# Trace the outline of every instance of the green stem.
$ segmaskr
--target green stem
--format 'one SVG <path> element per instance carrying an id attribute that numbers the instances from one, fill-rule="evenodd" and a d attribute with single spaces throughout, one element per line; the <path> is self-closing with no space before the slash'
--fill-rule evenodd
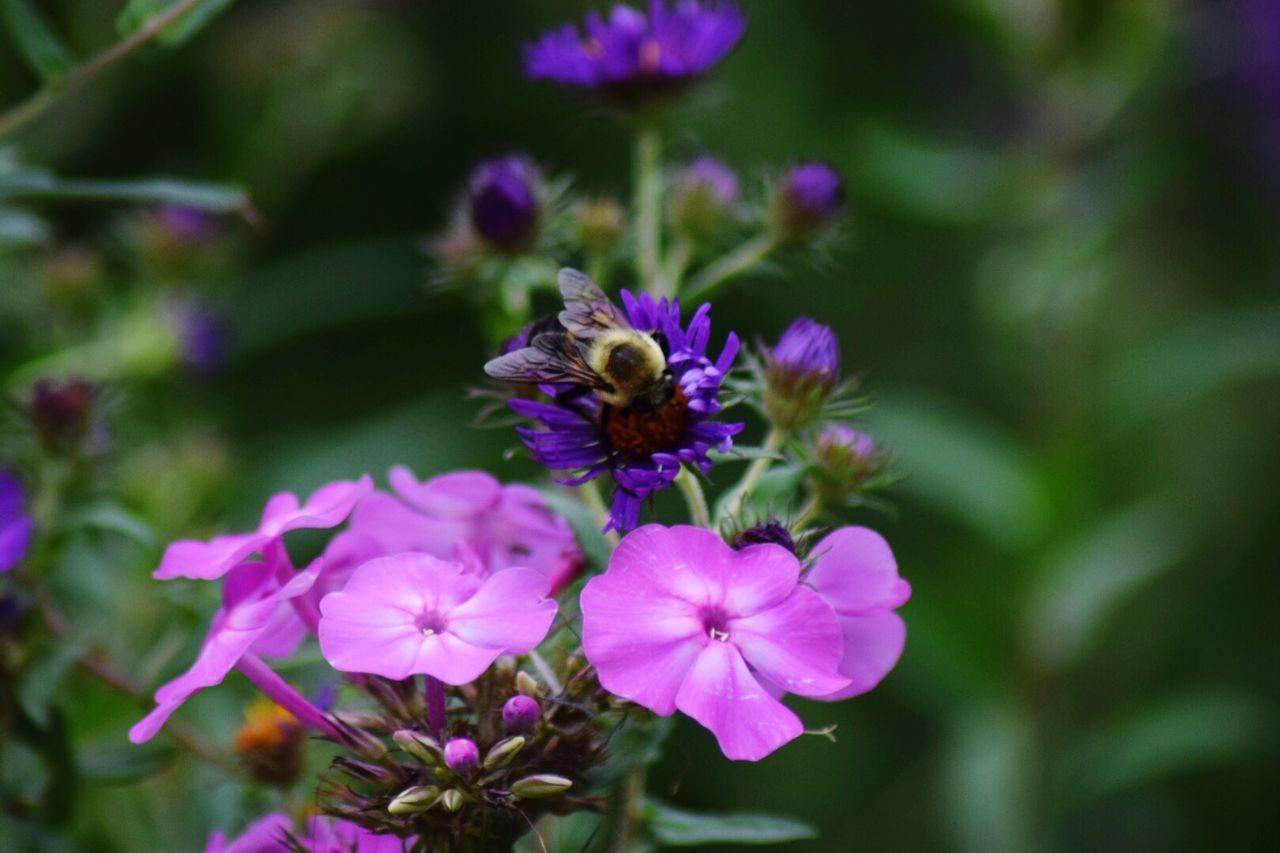
<path id="1" fill-rule="evenodd" d="M 680 285 L 692 255 L 693 249 L 692 241 L 685 237 L 681 237 L 675 243 L 670 250 L 662 277 L 655 291 L 656 296 L 676 297 L 679 293 Z"/>
<path id="2" fill-rule="evenodd" d="M 749 240 L 703 269 L 689 280 L 687 289 L 683 300 L 691 305 L 695 299 L 704 300 L 723 283 L 749 270 L 766 257 L 777 245 L 775 236 L 771 233 L 766 232 Z"/>
<path id="3" fill-rule="evenodd" d="M 636 139 L 634 167 L 634 178 L 636 198 L 636 271 L 642 287 L 651 292 L 659 286 L 662 178 L 661 173 L 661 140 L 657 128 L 651 124 L 642 127 Z"/>
<path id="4" fill-rule="evenodd" d="M 150 41 L 205 0 L 180 0 L 149 19 L 135 33 L 103 50 L 70 70 L 0 116 L 0 137 L 8 134 L 38 116 L 63 96 L 87 82 L 108 67 Z"/>
<path id="5" fill-rule="evenodd" d="M 619 812 L 619 819 L 614 848 L 617 853 L 629 853 L 632 847 L 637 825 L 642 817 L 643 799 L 646 780 L 646 765 L 640 764 L 629 771 L 624 781 L 622 802 Z"/>
<path id="6" fill-rule="evenodd" d="M 683 467 L 675 480 L 676 485 L 680 488 L 688 506 L 693 523 L 698 526 L 706 528 L 711 528 L 711 519 L 703 489 L 695 476 L 687 468 Z"/>
<path id="7" fill-rule="evenodd" d="M 732 518 L 740 512 L 751 491 L 771 465 L 773 460 L 767 457 L 761 457 L 754 460 L 743 477 L 735 487 L 726 501 L 720 517 L 721 521 Z M 767 435 L 762 449 L 770 454 L 781 449 L 786 440 L 786 432 L 774 426 Z"/>
<path id="8" fill-rule="evenodd" d="M 610 520 L 610 512 L 604 501 L 597 480 L 592 480 L 580 485 L 580 493 L 584 502 L 591 511 L 602 529 L 607 526 Z M 610 545 L 617 546 L 619 539 L 617 530 L 611 530 L 604 534 Z"/>
<path id="9" fill-rule="evenodd" d="M 794 531 L 800 531 L 807 527 L 816 520 L 822 508 L 822 502 L 817 493 L 814 492 L 796 517 L 792 525 Z"/>

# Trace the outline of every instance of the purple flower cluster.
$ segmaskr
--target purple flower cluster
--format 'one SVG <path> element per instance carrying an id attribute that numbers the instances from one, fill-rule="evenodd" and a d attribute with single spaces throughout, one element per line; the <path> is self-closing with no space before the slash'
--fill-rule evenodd
<path id="1" fill-rule="evenodd" d="M 678 91 L 709 71 L 735 47 L 745 32 L 746 18 L 735 4 L 680 0 L 673 9 L 663 0 L 651 0 L 648 15 L 625 5 L 616 5 L 607 19 L 592 11 L 586 18 L 585 35 L 570 23 L 552 31 L 525 48 L 526 73 L 533 79 L 546 79 L 568 85 L 599 90 L 623 102 L 639 102 Z"/>
<path id="2" fill-rule="evenodd" d="M 581 472 L 558 482 L 575 486 L 608 473 L 616 486 L 608 529 L 627 531 L 637 526 L 642 502 L 653 493 L 671 485 L 685 464 L 707 473 L 712 466 L 710 450 L 725 452 L 732 448 L 732 437 L 742 430 L 742 423 L 722 423 L 712 419 L 720 411 L 719 390 L 738 352 L 738 337 L 731 333 L 715 362 L 706 356 L 711 333 L 709 304 L 704 304 L 683 328 L 679 302 L 622 292 L 621 299 L 631 326 L 665 341 L 666 360 L 675 382 L 675 394 L 664 406 L 652 410 L 634 406 L 623 409 L 611 408 L 594 397 L 558 392 L 551 403 L 515 398 L 509 404 L 516 413 L 539 422 L 543 428 L 521 428 L 517 431 L 536 460 L 554 470 Z"/>
<path id="3" fill-rule="evenodd" d="M 7 572 L 21 562 L 27 554 L 34 528 L 34 521 L 24 508 L 25 499 L 21 483 L 14 474 L 4 469 L 0 469 L 0 574 Z"/>

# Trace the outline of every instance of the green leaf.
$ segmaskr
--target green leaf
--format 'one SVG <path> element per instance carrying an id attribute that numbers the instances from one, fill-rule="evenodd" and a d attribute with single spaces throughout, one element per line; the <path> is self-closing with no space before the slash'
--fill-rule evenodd
<path id="1" fill-rule="evenodd" d="M 81 528 L 91 528 L 120 534 L 140 545 L 148 549 L 155 548 L 158 543 L 156 536 L 145 520 L 118 504 L 103 501 L 68 514 L 63 523 L 70 529 Z"/>
<path id="2" fill-rule="evenodd" d="M 874 435 L 887 437 L 905 475 L 898 488 L 971 525 L 998 545 L 1018 548 L 1034 542 L 1045 530 L 1049 517 L 1048 498 L 1017 437 L 953 400 L 913 391 L 894 393 L 886 390 L 866 418 Z"/>
<path id="3" fill-rule="evenodd" d="M 27 667 L 17 692 L 18 703 L 37 725 L 43 727 L 49 724 L 52 700 L 63 680 L 71 668 L 85 652 L 85 647 L 79 643 L 69 642 L 48 648 Z"/>
<path id="4" fill-rule="evenodd" d="M 637 707 L 620 715 L 607 739 L 609 759 L 598 775 L 598 780 L 602 786 L 608 786 L 619 780 L 634 766 L 655 764 L 661 757 L 664 743 L 674 729 L 675 717 L 659 717 Z"/>
<path id="5" fill-rule="evenodd" d="M 1073 804 L 1081 804 L 1107 794 L 1132 788 L 1171 774 L 1208 765 L 1252 759 L 1268 731 L 1264 711 L 1256 700 L 1240 694 L 1208 690 L 1151 706 L 1118 721 L 1062 752 L 1069 759 L 1063 774 L 1064 795 Z"/>
<path id="6" fill-rule="evenodd" d="M 152 776 L 168 765 L 176 752 L 172 746 L 154 742 L 140 746 L 133 744 L 114 743 L 110 744 L 89 745 L 81 749 L 78 762 L 81 773 L 92 781 L 106 783 L 119 783 L 132 782 Z"/>
<path id="7" fill-rule="evenodd" d="M 1041 571 L 1041 581 L 1033 595 L 1026 627 L 1031 653 L 1050 669 L 1078 662 L 1093 646 L 1111 614 L 1130 596 L 1187 555 L 1194 538 L 1189 521 L 1171 502 L 1155 498 L 1108 519 L 1052 557 Z"/>
<path id="8" fill-rule="evenodd" d="M 50 171 L 36 168 L 23 168 L 7 171 L 0 167 L 0 201 L 11 199 L 132 202 L 141 203 L 173 203 L 217 213 L 237 213 L 250 219 L 254 216 L 248 193 L 241 187 L 229 184 L 194 182 L 165 178 L 150 178 L 113 181 L 59 178 Z"/>
<path id="9" fill-rule="evenodd" d="M 565 518 L 569 524 L 584 554 L 593 566 L 601 569 L 607 565 L 612 548 L 608 540 L 602 532 L 600 524 L 590 509 L 561 490 L 553 487 L 543 487 L 539 492 L 553 511 Z"/>
<path id="10" fill-rule="evenodd" d="M 43 17 L 24 0 L 0 0 L 0 18 L 4 26 L 13 37 L 26 62 L 43 80 L 48 81 L 59 77 L 75 64 L 75 58 L 61 40 L 53 31 Z"/>
<path id="11" fill-rule="evenodd" d="M 698 814 L 648 800 L 645 809 L 645 820 L 650 833 L 659 844 L 670 846 L 688 846 L 719 843 L 733 843 L 745 845 L 766 845 L 815 838 L 817 833 L 814 827 L 796 819 L 756 813 Z"/>
<path id="12" fill-rule="evenodd" d="M 950 848 L 961 853 L 1014 853 L 1035 849 L 1033 820 L 1035 794 L 1039 765 L 1032 722 L 1023 710 L 1013 705 L 994 704 L 958 715 L 943 756 L 943 808 L 950 825 Z"/>
<path id="13" fill-rule="evenodd" d="M 233 0 L 204 0 L 195 5 L 192 9 L 167 26 L 158 38 L 159 42 L 168 46 L 180 46 L 196 34 L 220 13 L 230 6 Z M 117 29 L 122 36 L 132 36 L 150 20 L 181 0 L 130 0 L 116 19 Z"/>

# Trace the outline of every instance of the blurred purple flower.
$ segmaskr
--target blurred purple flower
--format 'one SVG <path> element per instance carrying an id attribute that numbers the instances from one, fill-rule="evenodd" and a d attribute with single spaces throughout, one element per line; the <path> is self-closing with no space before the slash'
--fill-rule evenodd
<path id="1" fill-rule="evenodd" d="M 696 236 L 706 236 L 713 232 L 723 221 L 730 208 L 740 197 L 740 187 L 737 175 L 721 161 L 711 156 L 703 156 L 694 160 L 677 174 L 671 193 L 671 210 L 673 220 L 679 228 Z"/>
<path id="2" fill-rule="evenodd" d="M 225 361 L 230 344 L 230 326 L 226 315 L 209 302 L 194 296 L 185 296 L 172 299 L 168 304 L 169 313 L 178 342 L 179 356 L 182 364 L 193 373 L 199 376 L 208 376 L 215 372 Z"/>
<path id="3" fill-rule="evenodd" d="M 668 365 L 676 382 L 675 396 L 661 408 L 650 410 L 635 405 L 624 409 L 607 407 L 593 395 L 566 401 L 563 393 L 552 403 L 513 398 L 508 405 L 519 414 L 542 423 L 543 429 L 519 428 L 518 433 L 536 461 L 554 470 L 581 471 L 578 475 L 557 481 L 572 486 L 609 473 L 616 486 L 608 529 L 627 531 L 637 526 L 641 505 L 648 496 L 671 485 L 684 463 L 707 473 L 712 466 L 709 450 L 728 451 L 743 423 L 725 424 L 710 419 L 720 410 L 719 390 L 738 352 L 738 337 L 731 333 L 715 363 L 706 356 L 710 335 L 709 304 L 704 304 L 692 317 L 687 328 L 681 326 L 679 302 L 655 301 L 648 293 L 635 297 L 623 290 L 620 297 L 632 327 L 642 332 L 659 332 L 665 342 Z"/>
<path id="4" fill-rule="evenodd" d="M 514 253 L 529 249 L 536 239 L 540 217 L 539 189 L 542 181 L 539 171 L 530 159 L 523 155 L 514 154 L 482 163 L 475 168 L 468 183 L 468 213 L 473 230 L 489 247 L 502 252 Z"/>
<path id="5" fill-rule="evenodd" d="M 34 530 L 34 521 L 24 508 L 25 498 L 21 483 L 13 473 L 0 468 L 0 574 L 7 572 L 20 563 L 27 554 Z"/>
<path id="6" fill-rule="evenodd" d="M 360 500 L 372 492 L 372 479 L 366 474 L 359 481 L 339 481 L 327 484 L 311 494 L 305 503 L 300 503 L 296 495 L 290 492 L 276 493 L 267 503 L 257 530 L 249 533 L 220 536 L 208 541 L 180 540 L 170 544 L 163 555 L 160 567 L 154 573 L 155 578 L 165 580 L 181 577 L 209 580 L 221 577 L 255 552 L 263 553 L 265 548 L 291 530 L 311 528 L 327 529 L 342 524 Z"/>
<path id="7" fill-rule="evenodd" d="M 199 208 L 180 204 L 163 204 L 155 212 L 155 219 L 170 237 L 179 242 L 191 244 L 206 242 L 216 237 L 221 230 L 218 218 L 213 214 Z"/>
<path id="8" fill-rule="evenodd" d="M 803 239 L 813 235 L 833 222 L 843 209 L 845 194 L 843 179 L 830 165 L 820 161 L 811 161 L 791 167 L 779 179 L 775 191 L 773 215 L 776 229 L 785 239 Z"/>
<path id="9" fill-rule="evenodd" d="M 728 759 L 757 761 L 804 732 L 800 718 L 767 693 L 757 678 L 765 678 L 801 696 L 823 696 L 846 687 L 850 681 L 839 673 L 841 631 L 833 610 L 815 591 L 799 583 L 800 561 L 784 548 L 767 543 L 734 551 L 714 532 L 699 527 L 647 525 L 627 535 L 612 553 L 606 573 L 591 580 L 582 591 L 583 649 L 605 689 L 666 717 L 678 708 L 712 731 Z"/>
<path id="10" fill-rule="evenodd" d="M 616 5 L 607 19 L 594 12 L 587 14 L 584 37 L 572 23 L 553 30 L 525 48 L 526 73 L 533 79 L 546 79 L 568 85 L 599 90 L 623 102 L 638 102 L 677 92 L 710 70 L 734 48 L 745 32 L 746 18 L 735 3 L 680 0 L 673 9 L 663 0 L 651 0 L 648 15 L 626 5 Z"/>
<path id="11" fill-rule="evenodd" d="M 463 566 L 420 553 L 405 553 L 376 559 L 359 566 L 341 591 L 328 594 L 320 603 L 319 639 L 322 652 L 333 668 L 346 672 L 370 673 L 397 680 L 424 673 L 454 686 L 475 680 L 500 654 L 528 652 L 544 638 L 556 613 L 556 603 L 547 597 L 547 579 L 538 572 L 523 568 L 504 569 L 484 579 L 466 571 Z"/>

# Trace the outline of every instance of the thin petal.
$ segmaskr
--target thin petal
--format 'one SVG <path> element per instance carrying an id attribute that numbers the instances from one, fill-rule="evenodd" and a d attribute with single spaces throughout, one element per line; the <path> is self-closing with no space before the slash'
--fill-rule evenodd
<path id="1" fill-rule="evenodd" d="M 555 601 L 544 597 L 548 589 L 548 577 L 531 569 L 513 567 L 491 575 L 471 598 L 447 612 L 448 626 L 447 633 L 473 645 L 520 654 L 531 650 L 545 637 L 557 610 Z"/>
<path id="2" fill-rule="evenodd" d="M 735 760 L 759 760 L 803 733 L 803 725 L 797 716 L 762 689 L 752 676 L 738 651 L 731 643 L 709 642 L 696 659 L 677 696 L 677 707 L 712 731 L 726 757 Z"/>
<path id="3" fill-rule="evenodd" d="M 207 542 L 192 540 L 178 540 L 168 546 L 162 558 L 161 565 L 152 575 L 157 579 L 165 580 L 180 577 L 205 580 L 213 580 L 221 577 L 251 554 L 260 550 L 270 539 L 255 532 L 217 537 Z"/>
<path id="4" fill-rule="evenodd" d="M 848 680 L 836 672 L 841 659 L 841 628 L 831 607 L 813 590 L 798 586 L 782 603 L 748 617 L 730 620 L 727 628 L 731 642 L 737 646 L 750 665 L 788 692 L 809 696 L 829 694 L 846 686 Z"/>
<path id="5" fill-rule="evenodd" d="M 864 615 L 896 608 L 908 600 L 911 593 L 911 585 L 899 577 L 896 561 L 888 543 L 876 532 L 864 527 L 844 527 L 826 536 L 813 550 L 816 560 L 806 579 L 841 615 Z"/>
<path id="6" fill-rule="evenodd" d="M 865 693 L 878 685 L 897 663 L 904 649 L 906 634 L 905 622 L 895 613 L 882 613 L 869 616 L 847 616 L 839 618 L 843 636 L 844 655 L 839 670 L 842 675 L 850 679 L 849 685 L 828 695 L 812 697 L 826 701 L 836 701 Z"/>

